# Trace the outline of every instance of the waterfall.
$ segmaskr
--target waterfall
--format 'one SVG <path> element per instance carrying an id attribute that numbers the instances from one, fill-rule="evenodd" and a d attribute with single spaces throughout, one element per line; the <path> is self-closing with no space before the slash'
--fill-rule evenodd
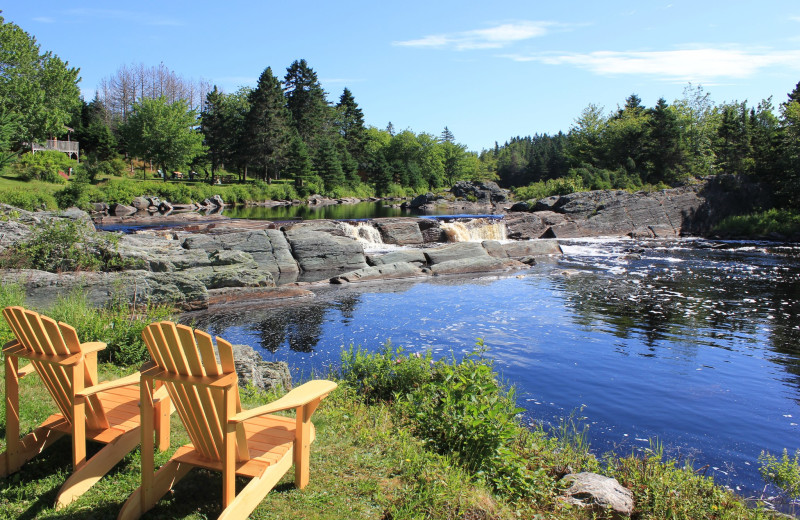
<path id="1" fill-rule="evenodd" d="M 464 222 L 442 222 L 440 226 L 446 234 L 449 242 L 477 242 L 485 240 L 507 240 L 507 234 L 506 224 L 503 220 L 480 218 Z"/>
<path id="2" fill-rule="evenodd" d="M 345 234 L 361 243 L 365 249 L 373 249 L 377 247 L 385 247 L 379 230 L 367 222 L 359 222 L 354 225 L 346 222 L 339 222 Z"/>

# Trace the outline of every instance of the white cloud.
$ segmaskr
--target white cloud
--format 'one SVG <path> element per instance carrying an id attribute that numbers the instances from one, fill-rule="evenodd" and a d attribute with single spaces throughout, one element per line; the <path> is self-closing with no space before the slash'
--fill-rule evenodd
<path id="1" fill-rule="evenodd" d="M 800 50 L 776 51 L 747 51 L 736 49 L 699 48 L 691 49 L 664 51 L 635 51 L 631 52 L 599 51 L 588 53 L 563 53 L 520 55 L 507 55 L 506 57 L 516 61 L 526 62 L 533 61 L 551 65 L 572 65 L 602 75 L 646 75 L 679 82 L 706 82 L 726 78 L 738 79 L 751 77 L 766 68 L 778 66 L 797 69 L 800 62 Z"/>
<path id="2" fill-rule="evenodd" d="M 452 48 L 456 50 L 496 49 L 505 47 L 513 43 L 542 36 L 548 33 L 548 28 L 556 24 L 551 22 L 535 21 L 519 21 L 497 25 L 487 28 L 455 33 L 430 35 L 417 39 L 392 42 L 396 46 L 443 48 Z"/>

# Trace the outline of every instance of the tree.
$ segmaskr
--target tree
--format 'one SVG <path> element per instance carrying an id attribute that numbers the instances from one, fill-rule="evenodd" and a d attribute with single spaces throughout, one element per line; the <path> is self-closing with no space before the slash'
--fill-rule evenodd
<path id="1" fill-rule="evenodd" d="M 717 159 L 717 164 L 725 173 L 738 174 L 750 173 L 753 168 L 752 149 L 748 111 L 745 102 L 739 103 L 735 102 L 722 106 L 722 118 L 717 133 L 717 142 L 715 148 Z"/>
<path id="2" fill-rule="evenodd" d="M 80 105 L 80 92 L 77 85 L 79 69 L 70 67 L 57 56 L 49 52 L 40 53 L 40 48 L 33 37 L 13 23 L 7 23 L 0 16 L 0 112 L 4 113 L 14 128 L 16 148 L 23 142 L 61 136 L 67 131 L 65 126 Z"/>
<path id="3" fill-rule="evenodd" d="M 677 180 L 684 164 L 685 157 L 678 118 L 674 110 L 669 106 L 664 98 L 660 98 L 655 106 L 651 111 L 646 153 L 649 161 L 653 166 L 644 180 L 651 183 L 670 182 Z"/>
<path id="4" fill-rule="evenodd" d="M 337 115 L 335 124 L 340 134 L 345 141 L 347 150 L 352 157 L 359 163 L 365 161 L 366 129 L 364 125 L 364 119 L 363 112 L 356 102 L 350 90 L 345 88 L 336 107 L 336 111 Z"/>
<path id="5" fill-rule="evenodd" d="M 317 174 L 321 177 L 325 185 L 325 191 L 330 192 L 335 188 L 343 185 L 345 180 L 345 175 L 336 149 L 329 139 L 324 138 L 320 141 L 314 163 Z"/>
<path id="6" fill-rule="evenodd" d="M 188 108 L 186 101 L 180 99 L 171 103 L 164 97 L 153 99 L 145 98 L 134 104 L 128 120 L 122 128 L 131 153 L 138 157 L 151 160 L 165 173 L 164 178 L 167 179 L 167 173 L 192 162 L 195 157 L 203 153 L 202 135 L 194 129 L 197 122 L 196 112 Z"/>
<path id="7" fill-rule="evenodd" d="M 302 188 L 306 180 L 314 174 L 312 162 L 305 144 L 296 134 L 292 139 L 288 151 L 285 172 L 288 178 L 293 178 L 297 188 Z"/>
<path id="8" fill-rule="evenodd" d="M 323 135 L 325 127 L 330 118 L 329 105 L 325 97 L 325 93 L 318 80 L 316 73 L 310 68 L 305 60 L 301 59 L 292 63 L 287 69 L 284 82 L 286 105 L 291 115 L 292 124 L 300 136 L 312 152 L 317 149 L 316 141 Z"/>
<path id="9" fill-rule="evenodd" d="M 246 117 L 245 122 L 248 163 L 258 170 L 262 179 L 278 178 L 285 159 L 286 150 L 291 140 L 293 134 L 290 124 L 290 115 L 284 103 L 283 91 L 279 79 L 273 75 L 271 68 L 267 67 L 261 75 L 256 88 L 249 97 L 250 109 Z"/>
<path id="10" fill-rule="evenodd" d="M 80 142 L 80 148 L 83 156 L 91 156 L 100 161 L 105 161 L 118 156 L 118 142 L 107 122 L 106 109 L 96 97 L 89 104 L 82 100 L 79 114 L 74 119 L 71 125 L 74 129 L 74 139 Z"/>
<path id="11" fill-rule="evenodd" d="M 453 143 L 455 142 L 455 138 L 453 133 L 451 132 L 447 126 L 446 125 L 444 129 L 442 132 L 440 137 L 440 141 L 444 143 Z"/>

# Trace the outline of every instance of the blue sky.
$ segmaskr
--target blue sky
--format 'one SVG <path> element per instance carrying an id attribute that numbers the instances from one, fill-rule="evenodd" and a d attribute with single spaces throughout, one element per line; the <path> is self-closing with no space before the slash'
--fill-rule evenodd
<path id="1" fill-rule="evenodd" d="M 81 89 L 89 101 L 97 85 L 124 65 L 162 63 L 185 78 L 204 79 L 230 92 L 241 86 L 253 86 L 267 65 L 281 78 L 293 60 L 304 58 L 317 73 L 330 101 L 337 101 L 344 87 L 349 87 L 364 112 L 367 123 L 384 129 L 390 120 L 396 128 L 439 135 L 446 125 L 471 150 L 489 148 L 514 136 L 567 131 L 589 102 L 613 110 L 634 92 L 650 107 L 662 96 L 670 102 L 681 97 L 687 84 L 702 85 L 716 103 L 745 99 L 752 105 L 771 95 L 778 105 L 800 80 L 800 1 L 774 1 L 532 1 L 406 0 L 402 2 L 350 1 L 208 1 L 70 2 L 16 0 L 2 7 L 2 16 L 36 37 L 43 50 L 50 50 L 81 70 Z"/>

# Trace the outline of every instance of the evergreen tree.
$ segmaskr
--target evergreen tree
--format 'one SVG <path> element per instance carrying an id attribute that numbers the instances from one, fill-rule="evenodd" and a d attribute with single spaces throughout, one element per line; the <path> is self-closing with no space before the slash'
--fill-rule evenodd
<path id="1" fill-rule="evenodd" d="M 723 172 L 733 174 L 744 174 L 752 172 L 753 168 L 752 149 L 748 111 L 745 102 L 741 103 L 734 103 L 723 106 L 721 122 L 717 132 L 717 143 L 715 147 L 717 158 L 717 165 Z"/>
<path id="2" fill-rule="evenodd" d="M 652 168 L 643 180 L 655 184 L 659 182 L 673 182 L 677 180 L 684 163 L 685 155 L 682 145 L 681 132 L 676 113 L 667 103 L 664 98 L 660 98 L 655 106 L 651 111 L 651 117 L 649 123 L 649 135 L 646 151 L 649 162 L 652 164 Z"/>
<path id="3" fill-rule="evenodd" d="M 389 123 L 388 123 L 385 131 L 391 136 L 394 137 L 395 135 L 395 131 L 393 123 L 390 120 Z"/>
<path id="4" fill-rule="evenodd" d="M 73 138 L 80 143 L 80 148 L 82 156 L 91 156 L 100 161 L 104 161 L 117 156 L 118 142 L 111 129 L 106 123 L 108 119 L 105 108 L 95 95 L 94 100 L 87 104 L 85 101 L 81 100 L 81 106 L 77 117 L 73 118 L 72 126 L 74 130 Z"/>
<path id="5" fill-rule="evenodd" d="M 288 67 L 284 80 L 286 105 L 291 115 L 291 122 L 297 132 L 312 152 L 318 147 L 317 140 L 321 138 L 330 119 L 330 108 L 316 74 L 308 65 L 306 60 L 302 59 L 293 63 Z"/>
<path id="6" fill-rule="evenodd" d="M 330 192 L 336 188 L 342 186 L 345 180 L 345 175 L 336 148 L 330 140 L 326 138 L 322 138 L 319 143 L 314 162 L 315 169 L 319 177 L 321 177 L 324 183 L 326 192 Z"/>
<path id="7" fill-rule="evenodd" d="M 232 144 L 230 140 L 231 135 L 226 120 L 225 96 L 215 85 L 212 91 L 207 94 L 203 110 L 200 117 L 200 129 L 204 137 L 204 143 L 208 149 L 208 157 L 210 161 L 212 174 L 223 167 L 231 153 L 230 148 Z"/>
<path id="8" fill-rule="evenodd" d="M 305 144 L 296 134 L 292 139 L 288 151 L 285 171 L 288 177 L 293 178 L 297 188 L 302 188 L 307 179 L 311 177 L 314 173 L 311 159 Z"/>
<path id="9" fill-rule="evenodd" d="M 345 88 L 336 107 L 337 116 L 336 125 L 340 134 L 343 138 L 346 144 L 347 151 L 352 158 L 359 163 L 365 161 L 366 131 L 363 113 L 361 109 L 356 102 L 350 90 Z"/>
<path id="10" fill-rule="evenodd" d="M 455 138 L 453 133 L 451 132 L 447 126 L 446 125 L 444 129 L 442 132 L 440 137 L 440 141 L 444 143 L 453 143 L 455 142 Z"/>
<path id="11" fill-rule="evenodd" d="M 245 121 L 248 163 L 256 169 L 264 180 L 278 178 L 285 159 L 286 150 L 292 137 L 292 129 L 290 125 L 290 115 L 285 106 L 283 92 L 280 82 L 273 74 L 271 68 L 267 67 L 260 76 L 256 89 L 252 91 L 249 97 L 250 110 L 247 114 Z"/>

